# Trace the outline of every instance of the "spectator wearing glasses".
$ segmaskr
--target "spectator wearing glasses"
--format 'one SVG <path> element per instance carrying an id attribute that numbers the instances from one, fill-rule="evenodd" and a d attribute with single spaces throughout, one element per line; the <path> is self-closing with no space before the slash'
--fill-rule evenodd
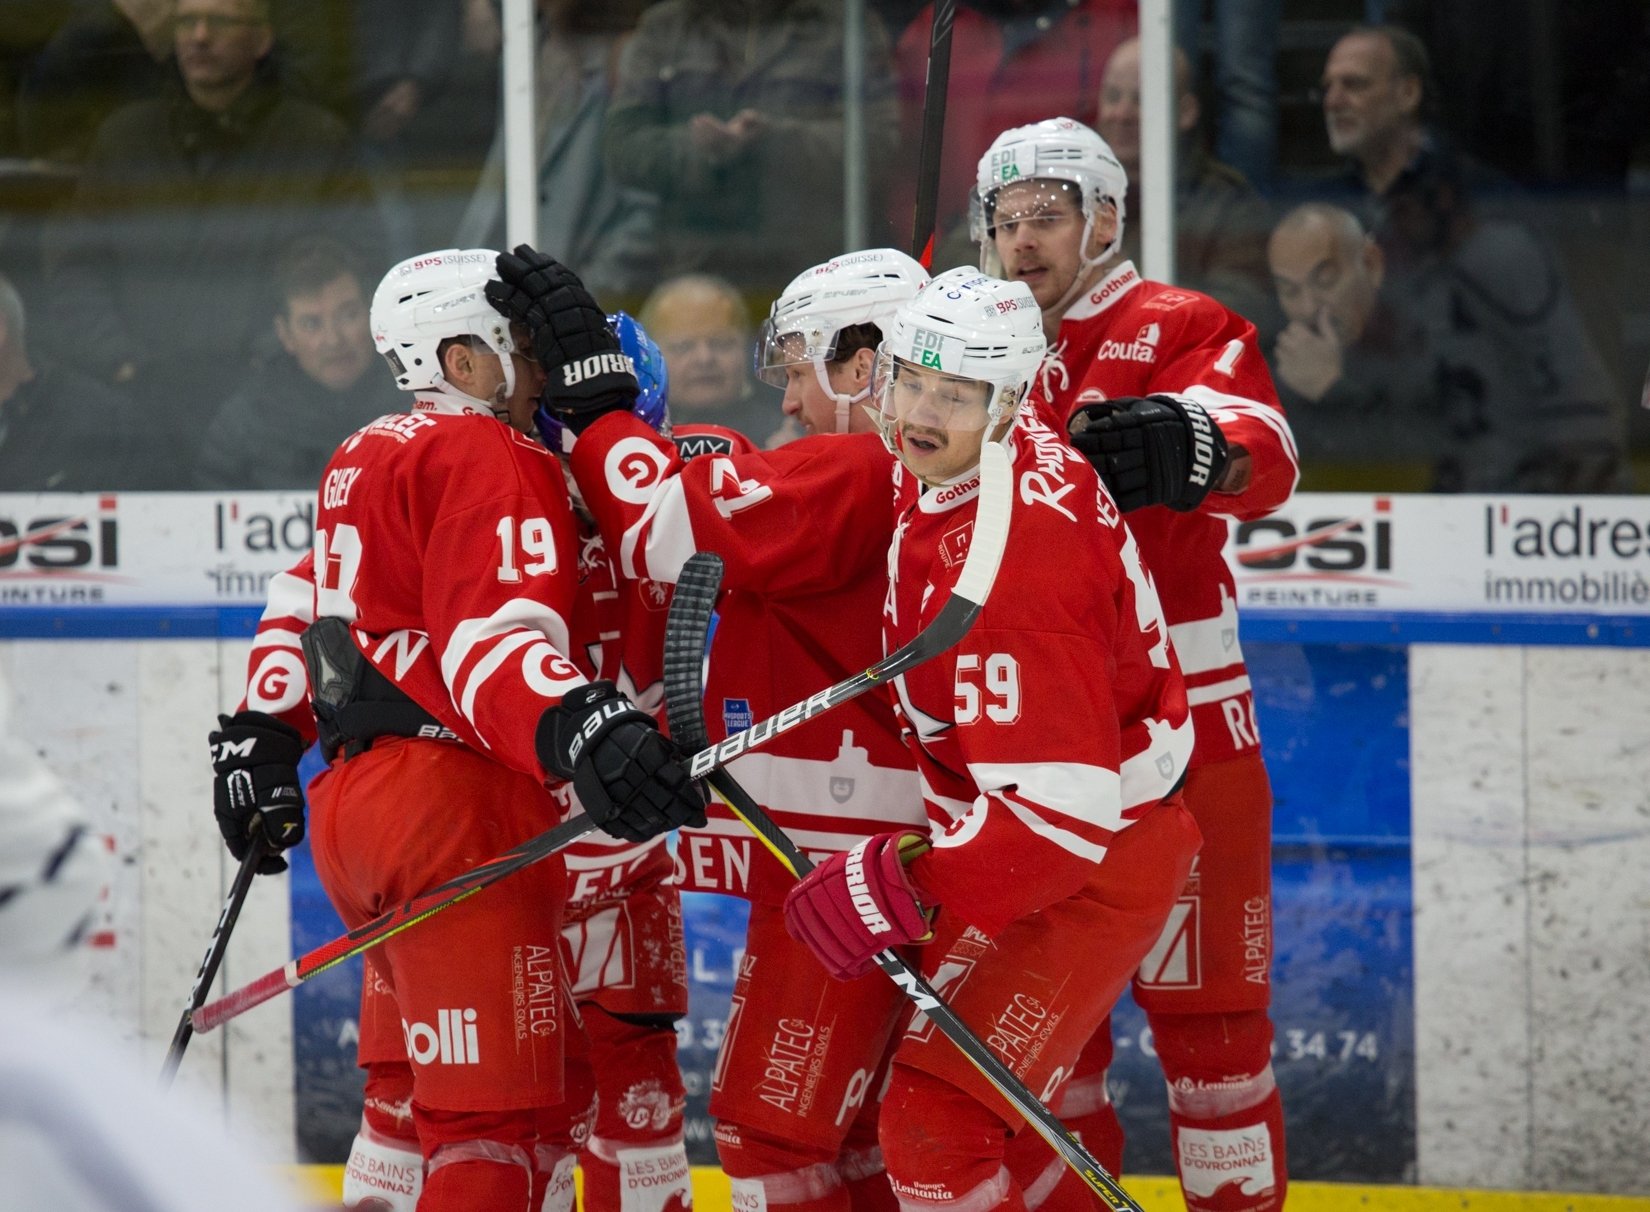
<path id="1" fill-rule="evenodd" d="M 286 94 L 267 64 L 277 42 L 265 0 L 177 0 L 171 31 L 183 89 L 178 96 L 136 102 L 116 110 L 97 130 L 75 193 L 44 239 L 49 298 L 55 328 L 82 333 L 85 369 L 131 393 L 177 454 L 163 486 L 183 486 L 206 420 L 244 373 L 254 339 L 267 331 L 266 288 L 276 252 L 301 235 L 325 227 L 370 257 L 377 256 L 345 126 L 330 112 Z"/>

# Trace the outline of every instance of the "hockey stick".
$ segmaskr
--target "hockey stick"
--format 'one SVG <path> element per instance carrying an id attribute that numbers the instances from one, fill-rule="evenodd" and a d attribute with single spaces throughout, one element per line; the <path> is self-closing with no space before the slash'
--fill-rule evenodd
<path id="1" fill-rule="evenodd" d="M 954 646 L 972 625 L 994 581 L 1007 538 L 1013 487 L 1009 456 L 1001 443 L 985 442 L 981 453 L 981 481 L 974 525 L 962 572 L 948 600 L 933 621 L 909 642 L 874 665 L 694 755 L 689 769 L 693 778 L 702 778 L 745 752 L 767 744 L 772 738 L 849 700 Z M 667 638 L 667 664 L 672 642 Z"/>
<path id="2" fill-rule="evenodd" d="M 923 123 L 919 148 L 917 188 L 911 252 L 927 270 L 932 268 L 940 175 L 939 171 L 943 142 L 956 0 L 936 0 L 932 14 L 924 96 Z"/>
<path id="3" fill-rule="evenodd" d="M 1012 1074 L 921 975 L 890 948 L 874 957 L 877 964 L 960 1050 L 1111 1209 L 1142 1212 L 1141 1206 L 1129 1195 L 1051 1111 Z M 720 584 L 722 563 L 713 553 L 702 552 L 691 556 L 679 577 L 668 617 L 664 683 L 668 718 L 673 736 L 686 747 L 705 743 L 701 675 L 709 621 Z M 781 864 L 801 879 L 814 865 L 725 769 L 715 769 L 706 779 L 733 813 L 751 829 Z"/>
<path id="4" fill-rule="evenodd" d="M 201 1006 L 215 979 L 233 930 L 260 863 L 268 852 L 260 827 L 255 822 L 250 831 L 252 841 L 235 875 L 194 981 L 161 1069 L 159 1083 L 163 1089 L 170 1087 L 194 1032 L 191 1014 Z"/>
<path id="5" fill-rule="evenodd" d="M 190 1017 L 194 1031 L 204 1033 L 339 964 L 378 945 L 398 933 L 466 899 L 490 885 L 563 848 L 597 827 L 594 821 L 580 813 L 489 861 L 412 899 L 353 930 L 314 949 L 217 1000 L 196 1009 Z"/>

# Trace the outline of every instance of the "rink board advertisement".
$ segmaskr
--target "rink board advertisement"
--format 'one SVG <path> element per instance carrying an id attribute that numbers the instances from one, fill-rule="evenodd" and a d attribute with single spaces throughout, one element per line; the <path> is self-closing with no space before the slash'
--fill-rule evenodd
<path id="1" fill-rule="evenodd" d="M 1234 525 L 1226 553 L 1237 580 L 1240 611 L 1426 611 L 1430 612 L 1642 614 L 1650 610 L 1650 503 L 1635 497 L 1445 497 L 1351 494 L 1301 494 L 1264 519 Z"/>
<path id="2" fill-rule="evenodd" d="M 1238 607 L 1247 612 L 1310 610 L 1637 614 L 1650 612 L 1650 500 L 1639 497 L 1450 497 L 1362 494 L 1301 494 L 1266 519 L 1234 525 L 1228 556 L 1238 580 Z M 310 548 L 316 507 L 312 496 L 282 493 L 126 494 L 0 494 L 0 606 L 260 605 L 270 576 L 288 567 Z"/>
<path id="3" fill-rule="evenodd" d="M 1275 1066 L 1288 1114 L 1293 1172 L 1301 1179 L 1412 1181 L 1416 1160 L 1415 893 L 1412 884 L 1409 651 L 1401 644 L 1284 643 L 1269 622 L 1297 615 L 1442 612 L 1470 616 L 1641 616 L 1650 610 L 1650 503 L 1641 498 L 1430 497 L 1313 493 L 1265 520 L 1235 527 L 1230 546 L 1263 743 L 1275 790 Z M 307 551 L 313 533 L 314 500 L 301 494 L 0 494 L 0 635 L 120 635 L 134 617 L 170 620 L 169 613 L 222 607 L 243 636 L 271 578 Z M 303 1160 L 339 1162 L 358 1121 L 361 1080 L 354 1062 L 359 962 L 296 989 L 292 999 L 298 1132 Z M 689 1098 L 688 1144 L 696 1162 L 714 1160 L 704 1102 L 743 937 L 743 905 L 724 898 L 692 895 L 685 906 L 693 1012 L 677 1029 Z M 1166 1174 L 1169 1168 L 1165 1100 L 1149 1033 L 1130 1002 L 1115 1015 L 1114 1094 L 1130 1138 L 1129 1169 Z M 290 885 L 293 955 L 331 939 L 342 931 L 301 848 Z"/>

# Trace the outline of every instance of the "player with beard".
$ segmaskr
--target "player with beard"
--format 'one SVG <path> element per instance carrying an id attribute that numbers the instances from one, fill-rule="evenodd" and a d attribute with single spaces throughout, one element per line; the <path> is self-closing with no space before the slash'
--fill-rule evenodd
<path id="1" fill-rule="evenodd" d="M 1204 847 L 1167 930 L 1134 980 L 1134 997 L 1147 1015 L 1167 1082 L 1175 1161 L 1190 1212 L 1269 1212 L 1282 1207 L 1287 1186 L 1283 1113 L 1270 1062 L 1271 794 L 1259 746 L 1252 689 L 1238 642 L 1234 580 L 1222 554 L 1229 520 L 1263 517 L 1287 500 L 1299 476 L 1295 445 L 1251 324 L 1204 294 L 1142 279 L 1132 262 L 1114 260 L 1122 232 L 1127 176 L 1098 133 L 1062 117 L 1004 131 L 980 160 L 970 216 L 984 266 L 1032 289 L 1051 346 L 1034 386 L 1033 403 L 1050 427 L 1070 432 L 1116 499 L 1155 579 L 1187 684 L 1197 737 L 1184 797 L 1204 836 Z M 1104 1085 L 1112 1047 L 1109 1022 L 1095 1037 L 1063 1093 L 1062 1114 L 1108 1168 L 1121 1168 L 1123 1137 Z M 1040 1141 L 1025 1137 L 1015 1167 L 1055 1177 L 1061 1163 Z M 1082 1184 L 1065 1177 L 1043 1209 L 1093 1208 L 1093 1196 Z M 1209 1159 L 1243 1156 L 1235 1172 Z"/>

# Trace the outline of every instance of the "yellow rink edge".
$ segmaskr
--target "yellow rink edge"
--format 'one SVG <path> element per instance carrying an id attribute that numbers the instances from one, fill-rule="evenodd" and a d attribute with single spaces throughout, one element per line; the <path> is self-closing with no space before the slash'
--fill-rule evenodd
<path id="1" fill-rule="evenodd" d="M 1367 1209 L 1392 1212 L 1650 1212 L 1650 1196 L 1617 1196 L 1553 1193 L 1538 1193 L 1302 1182 L 1290 1184 L 1287 1212 L 1355 1212 Z M 298 1199 L 315 1206 L 337 1206 L 341 1187 L 342 1166 L 288 1166 Z M 1186 1212 L 1176 1183 L 1172 1178 L 1133 1176 L 1124 1178 L 1125 1189 L 1149 1212 Z M 721 1212 L 732 1205 L 727 1177 L 715 1166 L 694 1166 L 693 1175 L 696 1212 Z"/>

